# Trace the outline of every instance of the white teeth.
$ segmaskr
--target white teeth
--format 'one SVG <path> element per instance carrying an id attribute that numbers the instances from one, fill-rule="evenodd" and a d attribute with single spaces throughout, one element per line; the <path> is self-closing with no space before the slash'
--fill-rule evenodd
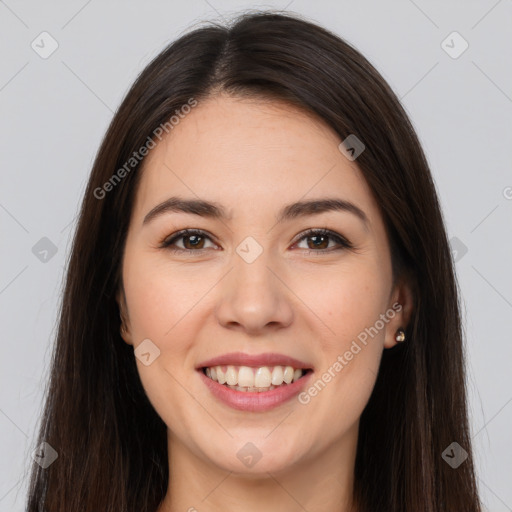
<path id="1" fill-rule="evenodd" d="M 255 384 L 255 378 L 254 373 L 251 368 L 247 367 L 240 367 L 238 374 L 238 386 L 243 387 L 253 387 Z M 258 387 L 264 387 L 260 386 L 258 383 Z"/>
<path id="2" fill-rule="evenodd" d="M 255 387 L 261 388 L 265 388 L 271 386 L 271 381 L 272 375 L 268 367 L 262 367 L 258 368 L 255 374 L 254 382 Z M 239 385 L 243 385 L 240 382 Z"/>
<path id="3" fill-rule="evenodd" d="M 272 384 L 275 385 L 281 385 L 283 382 L 283 370 L 281 366 L 275 366 L 272 372 Z"/>
<path id="4" fill-rule="evenodd" d="M 292 367 L 288 366 L 287 366 L 284 371 L 284 375 L 283 376 L 284 382 L 286 382 L 288 384 L 292 382 L 294 374 L 294 370 Z"/>
<path id="5" fill-rule="evenodd" d="M 221 366 L 210 367 L 205 369 L 205 374 L 210 378 L 233 389 L 241 391 L 267 391 L 284 384 L 289 384 L 301 378 L 305 371 L 301 369 L 295 369 L 289 365 L 285 367 L 281 366 L 269 367 L 265 366 L 256 368 L 245 366 L 239 366 L 230 365 L 224 366 L 225 372 Z"/>
<path id="6" fill-rule="evenodd" d="M 238 373 L 235 368 L 234 366 L 229 366 L 227 367 L 226 376 L 226 383 L 229 385 L 236 385 L 238 380 Z"/>
<path id="7" fill-rule="evenodd" d="M 225 384 L 226 382 L 226 377 L 225 373 L 220 366 L 218 366 L 214 368 L 216 372 L 217 380 L 220 384 Z"/>

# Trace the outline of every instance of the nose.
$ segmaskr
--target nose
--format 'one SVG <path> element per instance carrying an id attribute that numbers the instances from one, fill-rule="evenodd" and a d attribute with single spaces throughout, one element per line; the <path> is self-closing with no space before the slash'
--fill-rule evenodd
<path id="1" fill-rule="evenodd" d="M 292 301 L 294 296 L 290 288 L 286 284 L 285 272 L 278 269 L 266 255 L 265 250 L 254 262 L 248 263 L 237 256 L 233 259 L 233 268 L 219 284 L 218 302 L 215 311 L 218 321 L 223 327 L 242 331 L 248 334 L 255 335 L 270 331 L 275 331 L 290 325 L 293 319 Z"/>

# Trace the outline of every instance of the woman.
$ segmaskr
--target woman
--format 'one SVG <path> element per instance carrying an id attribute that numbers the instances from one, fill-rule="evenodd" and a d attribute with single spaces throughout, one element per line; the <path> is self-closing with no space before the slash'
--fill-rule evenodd
<path id="1" fill-rule="evenodd" d="M 444 224 L 428 164 L 407 115 L 382 77 L 360 53 L 329 31 L 296 16 L 265 12 L 240 16 L 231 27 L 211 25 L 186 34 L 163 51 L 141 73 L 115 115 L 96 158 L 83 203 L 72 250 L 39 443 L 59 454 L 51 464 L 34 464 L 28 511 L 124 511 L 235 510 L 413 512 L 480 511 L 468 431 L 461 326 L 456 282 Z"/>

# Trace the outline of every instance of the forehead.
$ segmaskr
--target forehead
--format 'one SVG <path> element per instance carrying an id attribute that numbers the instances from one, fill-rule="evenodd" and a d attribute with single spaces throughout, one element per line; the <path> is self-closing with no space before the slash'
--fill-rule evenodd
<path id="1" fill-rule="evenodd" d="M 142 175 L 137 192 L 134 216 L 143 216 L 156 204 L 166 200 L 170 195 L 211 200 L 223 205 L 234 221 L 238 215 L 260 215 L 265 212 L 272 213 L 282 205 L 301 200 L 335 196 L 349 200 L 363 209 L 372 223 L 379 222 L 379 212 L 368 185 L 357 165 L 344 157 L 337 147 L 342 140 L 323 120 L 286 103 L 274 101 L 230 97 L 221 95 L 200 102 L 147 154 L 142 167 Z"/>

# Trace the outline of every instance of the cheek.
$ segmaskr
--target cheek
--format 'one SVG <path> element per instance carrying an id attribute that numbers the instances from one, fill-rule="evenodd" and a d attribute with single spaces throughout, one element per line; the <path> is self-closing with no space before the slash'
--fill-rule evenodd
<path id="1" fill-rule="evenodd" d="M 207 291 L 207 285 L 204 281 L 188 277 L 177 267 L 172 267 L 164 262 L 142 255 L 135 255 L 125 261 L 123 278 L 130 318 L 130 323 L 135 339 L 142 337 L 154 338 L 160 341 L 172 339 L 172 333 L 186 325 L 186 317 L 193 314 L 193 307 Z"/>
<path id="2" fill-rule="evenodd" d="M 336 427 L 332 432 L 343 432 L 359 417 L 367 402 L 374 386 L 382 354 L 386 324 L 380 320 L 385 313 L 388 283 L 376 265 L 353 265 L 349 270 L 338 269 L 330 274 L 330 279 L 323 281 L 324 285 L 317 289 L 317 293 L 307 295 L 304 287 L 300 293 L 301 297 L 308 297 L 307 306 L 318 315 L 316 331 L 320 329 L 323 335 L 317 337 L 315 341 L 318 347 L 318 357 L 321 361 L 315 378 L 303 397 L 303 403 L 307 402 L 318 418 L 330 417 Z M 312 284 L 303 282 L 304 286 Z"/>
<path id="3" fill-rule="evenodd" d="M 207 291 L 207 283 L 191 280 L 178 270 L 143 254 L 132 253 L 125 260 L 123 272 L 123 280 L 128 306 L 130 325 L 134 346 L 138 345 L 145 339 L 151 340 L 158 348 L 160 352 L 157 358 L 148 366 L 137 360 L 137 366 L 142 385 L 152 405 L 165 422 L 178 430 L 186 424 L 184 411 L 181 405 L 190 401 L 185 384 L 190 376 L 192 350 L 196 332 L 201 323 L 193 320 L 197 310 L 193 307 Z"/>
<path id="4" fill-rule="evenodd" d="M 311 310 L 316 312 L 325 325 L 324 353 L 329 354 L 333 351 L 341 350 L 361 333 L 374 324 L 385 311 L 387 296 L 389 292 L 387 281 L 377 266 L 363 263 L 344 268 L 331 269 L 322 276 L 315 276 L 314 283 L 307 280 L 302 279 L 300 296 Z"/>

